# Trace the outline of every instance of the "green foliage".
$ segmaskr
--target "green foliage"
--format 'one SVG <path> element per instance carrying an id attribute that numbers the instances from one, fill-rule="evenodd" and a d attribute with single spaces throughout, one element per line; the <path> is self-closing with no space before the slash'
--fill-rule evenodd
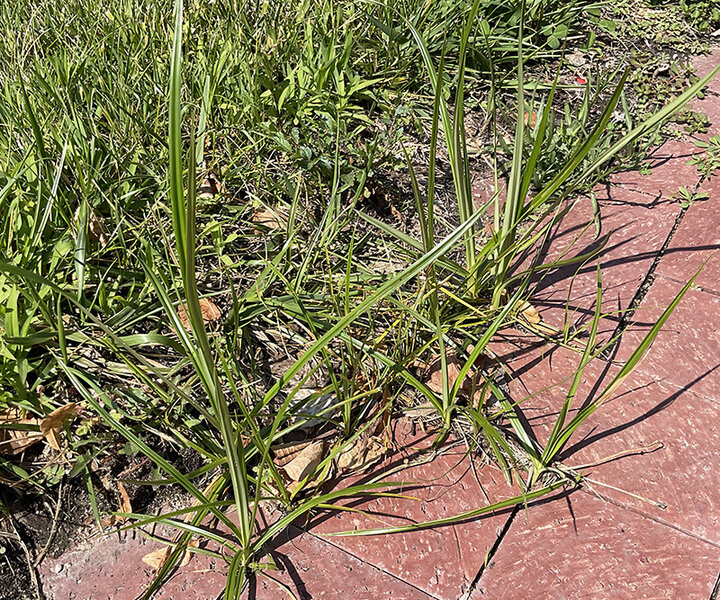
<path id="1" fill-rule="evenodd" d="M 701 32 L 711 32 L 720 26 L 720 7 L 715 0 L 680 0 L 679 5 L 689 22 Z"/>
<path id="2" fill-rule="evenodd" d="M 699 191 L 694 192 L 689 190 L 684 186 L 679 188 L 675 196 L 679 204 L 683 208 L 687 208 L 691 206 L 693 202 L 707 200 L 709 197 L 707 193 Z"/>
<path id="3" fill-rule="evenodd" d="M 581 36 L 584 16 L 609 35 L 616 29 L 595 3 L 579 1 L 420 0 L 359 4 L 353 1 L 227 2 L 53 0 L 2 4 L 0 13 L 0 111 L 0 327 L 0 410 L 11 406 L 41 418 L 76 393 L 92 415 L 67 434 L 70 476 L 84 475 L 92 493 L 92 462 L 119 436 L 124 454 L 148 456 L 157 474 L 145 485 L 176 484 L 197 502 L 192 508 L 158 516 L 133 514 L 134 526 L 164 523 L 178 530 L 177 547 L 144 596 L 150 598 L 195 535 L 220 543 L 219 561 L 231 556 L 226 598 L 236 598 L 249 572 L 265 568 L 264 545 L 297 517 L 357 494 L 393 494 L 380 482 L 321 492 L 337 457 L 407 394 L 433 407 L 442 423 L 438 443 L 460 415 L 485 439 L 507 478 L 520 482 L 523 494 L 449 519 L 465 518 L 546 494 L 574 477 L 536 487 L 574 431 L 602 402 L 571 418 L 572 388 L 547 446 L 537 445 L 492 377 L 482 374 L 479 400 L 460 389 L 495 333 L 514 319 L 532 273 L 523 260 L 559 219 L 561 203 L 592 183 L 669 119 L 706 81 L 679 80 L 667 107 L 636 123 L 622 100 L 627 73 L 592 74 L 577 106 L 557 79 L 550 84 L 527 81 L 527 67 L 558 57 Z M 359 210 L 370 177 L 406 163 L 419 236 Z M 505 204 L 498 186 L 490 204 L 475 206 L 464 113 L 483 97 L 496 181 L 509 177 Z M 307 429 L 327 435 L 328 451 L 299 481 L 287 482 L 275 462 L 272 447 L 307 435 Z M 420 127 L 429 130 L 427 178 L 416 174 L 417 158 L 404 145 Z M 256 511 L 264 498 L 282 504 L 286 515 L 262 533 L 255 526 Z M 416 365 L 438 356 L 442 369 L 441 393 L 426 384 Z M 448 165 L 455 206 L 440 214 L 438 184 L 442 165 Z M 195 454 L 201 466 L 187 470 L 170 458 L 171 445 Z M 581 365 L 598 355 L 594 342 L 602 290 L 598 276 L 598 310 Z M 659 323 L 621 373 L 627 376 L 658 332 Z M 218 322 L 206 322 L 202 309 L 210 299 L 220 305 Z M 0 465 L 15 477 L 33 478 L 10 460 Z M 206 525 L 210 515 L 231 533 L 223 538 Z M 448 367 L 452 353 L 461 364 L 455 384 Z M 306 395 L 305 383 L 320 372 L 326 377 Z M 501 409 L 490 413 L 485 403 L 492 395 Z M 525 114 L 535 112 L 538 122 L 525 125 Z M 45 484 L 63 474 L 49 471 Z M 515 132 L 504 142 L 502 127 Z M 538 272 L 558 264 L 532 266 Z"/>
<path id="4" fill-rule="evenodd" d="M 694 140 L 694 145 L 703 150 L 701 154 L 695 155 L 691 158 L 688 164 L 695 165 L 698 171 L 705 177 L 709 177 L 715 174 L 720 168 L 720 135 L 715 134 L 706 141 L 700 140 Z"/>
<path id="5" fill-rule="evenodd" d="M 568 161 L 577 148 L 577 142 L 579 138 L 587 137 L 603 108 L 602 104 L 612 91 L 614 73 L 602 73 L 597 76 L 589 75 L 586 83 L 575 92 L 582 97 L 567 101 L 549 111 L 544 130 L 541 130 L 542 121 L 540 117 L 545 109 L 548 99 L 530 100 L 525 109 L 529 126 L 525 128 L 526 146 L 525 152 L 528 156 L 536 143 L 540 144 L 539 156 L 531 177 L 531 182 L 535 189 L 542 189 Z M 631 118 L 626 109 L 617 107 L 608 121 L 604 131 L 583 160 L 583 164 L 588 166 L 626 132 Z M 600 179 L 606 171 L 599 171 L 594 178 Z M 585 186 L 590 187 L 593 182 L 585 182 Z M 627 160 L 629 156 L 622 157 Z"/>
<path id="6" fill-rule="evenodd" d="M 657 56 L 652 53 L 644 51 L 633 52 L 629 61 L 634 70 L 630 78 L 640 111 L 651 111 L 664 104 L 676 96 L 698 80 L 690 65 L 684 61 L 670 61 L 666 56 Z"/>

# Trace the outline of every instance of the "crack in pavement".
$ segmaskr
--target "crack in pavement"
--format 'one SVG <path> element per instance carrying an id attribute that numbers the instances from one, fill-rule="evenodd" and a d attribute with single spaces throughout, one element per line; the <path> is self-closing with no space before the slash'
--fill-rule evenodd
<path id="1" fill-rule="evenodd" d="M 632 319 L 635 313 L 643 301 L 650 291 L 656 279 L 655 272 L 668 249 L 690 206 L 686 206 L 681 209 L 676 218 L 672 228 L 649 268 L 642 282 L 628 306 L 624 311 L 611 337 L 616 340 L 611 348 L 608 348 L 599 358 L 608 361 L 612 360 L 620 344 L 622 336 L 632 323 Z M 705 180 L 705 176 L 701 176 L 693 189 L 692 194 L 696 193 Z"/>
<path id="2" fill-rule="evenodd" d="M 369 566 L 377 571 L 385 574 L 430 598 L 434 600 L 443 600 L 414 584 L 398 576 L 387 570 L 382 568 L 363 558 L 354 554 L 342 546 L 334 543 L 321 536 L 314 533 L 310 530 L 306 529 L 303 527 L 297 527 L 306 534 L 307 534 L 333 548 L 339 550 L 345 554 L 354 558 L 364 564 Z"/>
<path id="3" fill-rule="evenodd" d="M 516 516 L 520 510 L 520 505 L 514 507 L 502 530 L 496 539 L 494 544 L 487 553 L 484 561 L 470 585 L 467 591 L 460 596 L 458 600 L 468 600 L 477 587 L 482 577 L 495 555 L 499 549 L 502 542 L 508 533 Z"/>

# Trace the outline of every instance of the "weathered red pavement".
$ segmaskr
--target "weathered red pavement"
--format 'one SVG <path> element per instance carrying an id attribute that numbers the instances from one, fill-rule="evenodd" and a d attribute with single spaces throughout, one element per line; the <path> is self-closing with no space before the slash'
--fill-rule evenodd
<path id="1" fill-rule="evenodd" d="M 665 307 L 704 262 L 706 266 L 638 368 L 576 434 L 560 458 L 566 466 L 586 465 L 587 485 L 578 491 L 563 491 L 519 509 L 508 509 L 445 527 L 387 536 L 333 537 L 329 533 L 393 524 L 424 521 L 455 515 L 517 494 L 496 468 L 471 464 L 460 447 L 429 462 L 412 466 L 396 478 L 423 484 L 404 491 L 412 498 L 384 498 L 353 505 L 365 511 L 314 516 L 309 522 L 298 522 L 268 550 L 280 569 L 253 581 L 242 597 L 272 600 L 289 597 L 284 586 L 298 598 L 369 600 L 376 598 L 419 600 L 658 598 L 716 600 L 720 567 L 720 430 L 716 426 L 720 405 L 720 198 L 720 175 L 703 180 L 687 158 L 699 150 L 689 141 L 669 142 L 659 149 L 650 162 L 650 174 L 622 173 L 598 191 L 605 231 L 616 230 L 599 256 L 604 289 L 601 339 L 609 340 L 632 320 L 609 361 L 595 361 L 586 370 L 576 399 L 577 405 L 592 399 L 619 369 L 615 362 L 626 359 Z M 155 547 L 138 537 L 115 535 L 99 543 L 87 544 L 41 566 L 42 583 L 47 597 L 55 600 L 130 600 L 137 597 L 153 575 L 140 558 Z M 541 345 L 521 332 L 506 332 L 493 347 L 514 377 L 509 390 L 539 440 L 546 439 L 580 356 L 570 350 Z M 537 282 L 532 300 L 546 322 L 561 328 L 567 320 L 580 325 L 590 321 L 595 301 L 595 263 L 569 269 Z M 223 574 L 219 566 L 197 557 L 177 573 L 156 597 L 210 600 L 222 592 Z M 556 234 L 551 257 L 559 255 L 573 241 L 571 255 L 583 254 L 594 242 L 589 209 L 573 211 Z M 713 80 L 706 98 L 693 103 L 713 121 L 711 133 L 720 133 L 720 78 Z M 398 438 L 416 440 L 389 460 L 413 460 L 412 444 L 424 442 L 406 421 L 398 423 Z M 704 190 L 710 197 L 683 209 L 673 196 L 680 187 Z M 720 60 L 720 52 L 696 60 L 697 73 L 704 74 Z"/>

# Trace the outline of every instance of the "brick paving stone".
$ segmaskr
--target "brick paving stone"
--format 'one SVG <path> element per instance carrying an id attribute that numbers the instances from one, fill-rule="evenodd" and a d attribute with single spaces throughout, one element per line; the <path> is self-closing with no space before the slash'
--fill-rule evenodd
<path id="1" fill-rule="evenodd" d="M 491 466 L 476 465 L 478 480 L 463 447 L 455 447 L 428 462 L 405 469 L 394 476 L 395 480 L 411 480 L 414 484 L 401 488 L 407 498 L 384 498 L 360 504 L 350 501 L 352 506 L 376 513 L 371 520 L 357 513 L 344 513 L 339 519 L 320 512 L 307 524 L 312 534 L 295 529 L 291 539 L 285 540 L 282 534 L 272 541 L 270 550 L 281 570 L 267 572 L 290 588 L 299 598 L 336 597 L 337 591 L 350 585 L 359 600 L 390 596 L 394 598 L 455 598 L 464 590 L 468 589 L 509 515 L 507 510 L 475 520 L 442 528 L 398 535 L 355 538 L 317 538 L 319 533 L 364 527 L 378 527 L 385 523 L 408 523 L 449 516 L 483 506 L 492 501 L 513 496 L 518 491 L 508 485 L 499 471 Z M 152 580 L 153 571 L 142 562 L 142 557 L 161 546 L 137 535 L 122 533 L 95 540 L 69 551 L 56 560 L 46 560 L 41 567 L 41 580 L 50 600 L 128 600 L 136 598 Z M 227 566 L 205 556 L 194 556 L 189 565 L 178 570 L 156 597 L 204 600 L 215 597 L 223 588 Z M 419 459 L 435 437 L 404 419 L 395 424 L 402 432 L 394 439 L 401 447 L 386 463 L 387 468 Z M 259 576 L 246 596 L 262 598 L 286 597 L 280 587 Z M 370 474 L 348 478 L 348 485 L 367 479 Z M 261 518 L 264 526 L 278 518 L 272 514 Z"/>
<path id="2" fill-rule="evenodd" d="M 90 541 L 81 547 L 65 553 L 57 560 L 45 560 L 41 566 L 40 572 L 43 589 L 48 600 L 134 600 L 147 588 L 153 578 L 153 570 L 141 561 L 143 556 L 162 546 L 132 533 L 121 533 Z M 165 599 L 181 597 L 190 600 L 206 600 L 213 597 L 222 590 L 225 577 L 222 568 L 216 568 L 215 561 L 195 556 L 187 566 L 181 568 L 156 597 Z"/>
<path id="3" fill-rule="evenodd" d="M 380 570 L 328 543 L 292 526 L 275 541 L 281 543 L 270 554 L 281 571 L 267 570 L 268 577 L 261 575 L 255 577 L 241 596 L 242 600 L 286 600 L 290 597 L 286 589 L 300 600 L 346 598 L 350 600 L 373 600 L 377 598 L 391 598 L 395 600 L 433 600 L 433 597 L 387 573 Z"/>
<path id="4" fill-rule="evenodd" d="M 708 262 L 696 281 L 697 285 L 704 289 L 720 294 L 720 177 L 714 177 L 703 186 L 710 197 L 706 200 L 694 202 L 688 209 L 680 225 L 674 235 L 656 270 L 657 274 L 683 283 L 687 282 L 708 259 Z"/>
<path id="5" fill-rule="evenodd" d="M 521 417 L 531 428 L 536 439 L 544 446 L 551 431 L 581 359 L 580 353 L 551 343 L 538 344 L 532 336 L 519 332 L 514 336 L 512 346 L 508 340 L 504 342 L 505 352 L 498 358 L 503 363 L 508 374 L 508 386 L 512 403 L 516 405 Z M 585 369 L 571 410 L 566 420 L 569 421 L 583 402 L 593 399 L 619 370 L 619 367 L 597 359 L 589 364 Z M 590 422 L 597 427 L 598 419 L 594 416 Z M 582 437 L 583 433 L 582 429 L 571 441 Z"/>
<path id="6" fill-rule="evenodd" d="M 695 146 L 689 138 L 680 140 L 670 139 L 665 142 L 648 156 L 644 162 L 649 172 L 643 173 L 636 170 L 624 171 L 613 175 L 611 179 L 614 185 L 656 197 L 656 202 L 664 202 L 671 201 L 673 196 L 681 186 L 693 190 L 700 180 L 700 175 L 695 166 L 687 163 L 695 156 L 702 154 L 702 150 Z"/>
<path id="7" fill-rule="evenodd" d="M 585 600 L 604 599 L 675 599 L 708 598 L 720 568 L 720 558 L 717 548 L 648 520 L 637 514 L 623 510 L 582 492 L 577 492 L 551 502 L 539 503 L 518 514 L 502 544 L 485 571 L 472 595 L 472 599 L 512 600 L 520 598 L 543 598 Z"/>
<path id="8" fill-rule="evenodd" d="M 352 600 L 372 600 L 376 598 L 390 598 L 404 600 L 433 600 L 431 596 L 313 536 L 291 526 L 272 541 L 268 548 L 272 560 L 279 569 L 266 569 L 267 577 L 261 575 L 251 579 L 242 596 L 243 600 L 267 600 L 288 598 L 287 589 L 298 598 L 336 598 L 340 593 Z M 138 536 L 123 534 L 96 541 L 87 547 L 65 553 L 59 561 L 48 561 L 41 569 L 43 588 L 49 600 L 135 600 L 152 581 L 153 571 L 142 562 L 142 557 L 161 546 Z M 196 554 L 187 566 L 181 567 L 153 597 L 159 600 L 208 600 L 216 598 L 224 590 L 227 564 Z M 57 564 L 63 567 L 56 572 Z"/>
<path id="9" fill-rule="evenodd" d="M 578 431 L 575 442 L 569 445 L 562 460 L 569 465 L 592 464 L 583 471 L 592 479 L 619 489 L 593 484 L 593 488 L 604 497 L 668 526 L 716 545 L 716 551 L 720 557 L 720 498 L 716 492 L 720 487 L 720 474 L 717 469 L 717 449 L 720 442 L 720 433 L 714 425 L 718 412 L 718 405 L 691 393 L 655 381 L 639 372 L 626 382 L 609 403 L 596 412 L 596 418 Z M 606 459 L 623 453 L 630 453 L 611 460 Z"/>
<path id="10" fill-rule="evenodd" d="M 460 523 L 400 534 L 325 538 L 329 543 L 441 600 L 454 600 L 469 588 L 510 514 L 508 509 Z M 339 512 L 333 516 L 322 515 L 306 524 L 307 530 L 317 535 L 353 530 L 423 522 L 460 514 L 518 494 L 518 489 L 509 486 L 495 467 L 479 465 L 473 470 L 462 446 L 434 457 L 432 461 L 411 466 L 392 476 L 395 481 L 417 482 L 399 490 L 408 498 L 373 498 L 360 503 L 353 502 L 349 505 L 365 512 Z"/>
<path id="11" fill-rule="evenodd" d="M 598 202 L 601 208 L 603 235 L 610 233 L 609 239 L 599 255 L 603 285 L 602 309 L 605 316 L 600 326 L 598 339 L 607 341 L 615 330 L 623 314 L 632 301 L 671 231 L 681 207 L 677 203 L 661 196 L 655 197 L 621 187 L 603 186 L 597 189 Z M 578 327 L 591 322 L 596 300 L 596 258 L 586 264 L 575 264 L 550 272 L 531 288 L 531 301 L 549 325 L 560 328 L 570 325 Z M 593 211 L 589 201 L 585 201 L 572 209 L 552 236 L 549 253 L 541 259 L 544 263 L 586 254 L 599 246 L 593 224 Z"/>
<path id="12" fill-rule="evenodd" d="M 242 594 L 242 600 L 262 600 L 285 599 L 289 597 L 283 586 L 299 598 L 337 598 L 340 594 L 352 600 L 372 600 L 376 598 L 390 598 L 404 600 L 432 600 L 431 596 L 375 568 L 313 536 L 292 527 L 274 541 L 271 556 L 279 570 L 266 570 L 269 577 L 256 576 Z M 119 544 L 112 540 L 105 540 L 93 546 L 91 550 L 70 552 L 62 557 L 63 570 L 58 573 L 44 573 L 43 586 L 48 600 L 135 600 L 146 588 L 152 578 L 151 570 L 141 561 L 142 556 L 160 546 L 130 537 Z M 213 561 L 197 556 L 187 566 L 180 569 L 154 597 L 160 600 L 208 600 L 216 598 L 224 589 L 226 569 L 224 563 L 216 569 Z M 271 581 L 270 577 L 281 584 Z"/>
<path id="13" fill-rule="evenodd" d="M 690 289 L 661 330 L 638 370 L 677 388 L 688 390 L 713 402 L 720 403 L 720 306 L 720 295 Z M 658 277 L 633 316 L 634 325 L 624 335 L 617 354 L 618 360 L 626 360 L 630 354 L 682 287 L 682 284 Z"/>
<path id="14" fill-rule="evenodd" d="M 717 544 L 720 554 L 720 472 L 717 468 L 717 449 L 720 445 L 720 433 L 715 426 L 718 404 L 691 392 L 657 381 L 650 375 L 635 371 L 575 433 L 559 457 L 569 467 L 591 465 L 581 471 L 600 483 L 592 485 L 603 497 L 703 540 Z M 540 443 L 545 444 L 566 394 L 580 357 L 568 349 L 560 348 L 542 355 L 537 349 L 521 354 L 511 363 L 510 368 L 521 375 L 509 384 L 512 396 Z M 619 365 L 611 366 L 598 360 L 590 364 L 585 370 L 573 405 L 575 409 L 599 394 L 619 371 Z M 663 508 L 634 496 L 666 504 Z M 567 420 L 576 414 L 572 409 Z"/>
<path id="15" fill-rule="evenodd" d="M 699 77 L 706 75 L 712 69 L 720 63 L 720 48 L 713 48 L 710 54 L 701 56 L 694 57 L 692 62 L 695 70 L 695 74 Z M 720 75 L 713 78 L 708 85 L 708 88 L 711 92 L 720 93 Z"/>
<path id="16" fill-rule="evenodd" d="M 56 558 L 46 558 L 39 567 L 39 573 L 44 590 L 49 600 L 103 600 L 107 598 L 115 600 L 135 600 L 153 580 L 154 571 L 141 560 L 147 554 L 163 547 L 160 543 L 150 540 L 133 531 L 115 532 L 103 537 L 86 539 Z M 227 563 L 195 553 L 187 565 L 179 567 L 153 598 L 164 600 L 181 597 L 190 600 L 205 600 L 216 597 L 223 589 L 227 571 Z M 259 534 L 280 517 L 280 513 L 269 514 L 261 507 L 256 514 L 257 530 Z M 176 530 L 160 525 L 154 530 L 154 534 L 168 540 L 172 538 Z M 217 551 L 217 546 L 210 545 L 209 549 Z M 235 513 L 229 513 L 230 518 L 235 518 Z"/>
<path id="17" fill-rule="evenodd" d="M 708 92 L 702 98 L 697 97 L 690 101 L 689 108 L 699 113 L 703 113 L 708 117 L 709 121 L 708 129 L 707 133 L 696 132 L 692 135 L 692 139 L 698 139 L 706 141 L 711 136 L 720 133 L 720 95 L 716 92 Z"/>

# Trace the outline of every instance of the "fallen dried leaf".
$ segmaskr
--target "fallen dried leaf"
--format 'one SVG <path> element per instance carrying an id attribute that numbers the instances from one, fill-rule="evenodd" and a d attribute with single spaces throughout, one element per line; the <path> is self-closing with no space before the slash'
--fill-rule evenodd
<path id="1" fill-rule="evenodd" d="M 179 567 L 183 567 L 187 566 L 192 558 L 193 553 L 189 549 L 192 548 L 198 548 L 199 546 L 200 540 L 193 540 L 188 543 L 188 547 L 183 554 Z"/>
<path id="2" fill-rule="evenodd" d="M 205 199 L 211 199 L 220 193 L 224 193 L 224 187 L 215 174 L 210 172 L 203 180 L 198 190 L 198 198 Z"/>
<path id="3" fill-rule="evenodd" d="M 24 429 L 14 429 L 10 428 L 0 430 L 0 454 L 8 456 L 16 455 L 22 452 L 34 444 L 43 439 L 42 433 Z M 6 410 L 0 413 L 0 424 L 7 425 L 36 426 L 40 426 L 40 419 L 34 418 L 22 418 L 22 411 L 14 407 Z"/>
<path id="4" fill-rule="evenodd" d="M 524 121 L 525 125 L 529 125 L 530 128 L 534 128 L 536 124 L 537 118 L 537 112 L 535 111 L 530 112 L 526 111 L 524 114 Z"/>
<path id="5" fill-rule="evenodd" d="M 52 412 L 40 422 L 40 431 L 50 446 L 57 451 L 61 450 L 59 434 L 66 419 L 73 418 L 79 414 L 79 408 L 76 402 L 70 402 Z"/>
<path id="6" fill-rule="evenodd" d="M 127 513 L 132 513 L 132 506 L 130 500 L 129 495 L 123 483 L 118 480 L 117 484 L 121 499 L 120 512 Z M 117 517 L 117 523 L 124 523 L 127 519 L 127 517 Z"/>
<path id="7" fill-rule="evenodd" d="M 271 446 L 271 450 L 275 458 L 275 464 L 279 467 L 283 466 L 287 464 L 304 449 L 308 447 L 313 442 L 307 441 L 302 442 L 292 442 Z"/>
<path id="8" fill-rule="evenodd" d="M 153 569 L 158 570 L 160 569 L 170 555 L 172 550 L 170 546 L 166 546 L 164 547 L 149 553 L 142 557 L 142 561 Z"/>
<path id="9" fill-rule="evenodd" d="M 176 546 L 174 543 L 149 553 L 142 557 L 142 561 L 153 569 L 158 570 L 162 567 L 165 562 L 169 557 Z M 192 553 L 191 548 L 198 548 L 200 544 L 200 539 L 193 539 L 188 544 L 179 563 L 180 568 L 188 565 L 192 557 L 193 551 Z"/>
<path id="10" fill-rule="evenodd" d="M 91 209 L 89 212 L 88 229 L 89 239 L 93 242 L 98 243 L 101 248 L 105 248 L 107 244 L 107 240 L 105 236 L 104 220 L 101 216 L 97 216 Z"/>
<path id="11" fill-rule="evenodd" d="M 282 472 L 293 482 L 300 482 L 313 472 L 323 459 L 325 444 L 324 440 L 318 442 L 314 442 L 306 447 L 293 458 L 290 462 L 278 469 Z"/>
<path id="12" fill-rule="evenodd" d="M 254 228 L 254 233 L 259 234 L 263 233 L 267 230 L 276 231 L 274 230 L 284 229 L 285 226 L 283 221 L 278 213 L 264 208 L 256 209 L 251 221 L 262 229 Z"/>
<path id="13" fill-rule="evenodd" d="M 440 358 L 438 357 L 432 361 L 427 369 L 425 379 L 425 384 L 438 395 L 442 394 L 442 364 Z M 464 363 L 460 360 L 454 352 L 450 352 L 447 357 L 448 383 L 450 388 L 454 387 Z M 476 370 L 470 369 L 460 387 L 460 392 L 466 396 L 469 396 L 479 388 L 479 374 Z M 475 365 L 479 367 L 482 363 L 483 358 L 481 355 Z"/>
<path id="14" fill-rule="evenodd" d="M 542 319 L 537 310 L 531 304 L 524 300 L 520 305 L 519 310 L 521 315 L 530 323 L 535 324 L 540 323 Z"/>
<path id="15" fill-rule="evenodd" d="M 107 245 L 107 240 L 105 236 L 104 218 L 95 214 L 91 207 L 88 206 L 88 238 L 91 242 L 99 244 L 102 249 Z M 75 222 L 79 224 L 80 214 L 80 207 L 79 205 L 75 213 Z"/>
<path id="16" fill-rule="evenodd" d="M 202 316 L 204 323 L 208 324 L 218 320 L 222 315 L 222 313 L 215 303 L 211 300 L 207 298 L 201 298 L 199 301 Z M 187 307 L 187 303 L 183 303 L 178 306 L 178 316 L 181 323 L 187 332 L 191 330 L 189 313 Z"/>
<path id="17" fill-rule="evenodd" d="M 387 448 L 380 439 L 370 434 L 368 429 L 356 439 L 353 445 L 339 454 L 337 458 L 337 465 L 339 470 L 347 472 L 355 472 L 364 470 L 379 461 L 385 453 Z"/>

